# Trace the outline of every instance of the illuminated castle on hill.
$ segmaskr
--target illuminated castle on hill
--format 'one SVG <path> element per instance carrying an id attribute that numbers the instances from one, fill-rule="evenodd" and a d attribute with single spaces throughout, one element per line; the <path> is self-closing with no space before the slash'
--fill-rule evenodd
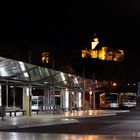
<path id="1" fill-rule="evenodd" d="M 122 61 L 124 57 L 124 51 L 122 50 L 109 48 L 107 47 L 102 47 L 101 50 L 95 50 L 95 48 L 98 44 L 99 42 L 97 37 L 93 39 L 93 42 L 91 42 L 91 49 L 87 50 L 89 49 L 82 50 L 82 58 L 96 58 L 101 60 L 114 61 Z"/>

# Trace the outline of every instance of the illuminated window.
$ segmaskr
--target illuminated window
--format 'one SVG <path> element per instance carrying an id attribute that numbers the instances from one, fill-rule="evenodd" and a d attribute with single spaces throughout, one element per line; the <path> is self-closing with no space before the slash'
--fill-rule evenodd
<path id="1" fill-rule="evenodd" d="M 49 52 L 43 52 L 42 55 L 42 63 L 49 63 Z"/>
<path id="2" fill-rule="evenodd" d="M 86 58 L 90 57 L 90 52 L 87 50 L 82 50 L 82 58 Z"/>
<path id="3" fill-rule="evenodd" d="M 96 50 L 90 50 L 91 56 L 91 58 L 98 58 L 98 51 Z"/>

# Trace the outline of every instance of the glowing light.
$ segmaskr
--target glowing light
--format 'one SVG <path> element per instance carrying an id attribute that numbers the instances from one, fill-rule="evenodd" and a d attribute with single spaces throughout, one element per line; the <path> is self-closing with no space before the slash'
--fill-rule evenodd
<path id="1" fill-rule="evenodd" d="M 97 37 L 93 39 L 94 42 L 98 42 L 99 44 L 98 38 Z"/>
<path id="2" fill-rule="evenodd" d="M 99 50 L 99 54 L 98 58 L 102 60 L 105 60 L 106 59 L 106 55 L 107 47 L 102 47 L 102 50 Z"/>
<path id="3" fill-rule="evenodd" d="M 114 82 L 113 85 L 114 86 L 118 85 Z"/>
<path id="4" fill-rule="evenodd" d="M 82 58 L 85 58 L 90 57 L 90 52 L 86 49 L 87 50 L 82 50 Z"/>
<path id="5" fill-rule="evenodd" d="M 98 51 L 96 50 L 90 50 L 91 56 L 91 58 L 98 58 Z"/>
<path id="6" fill-rule="evenodd" d="M 1 67 L 0 70 L 0 75 L 3 76 L 8 76 L 8 74 L 4 67 Z"/>
<path id="7" fill-rule="evenodd" d="M 81 94 L 82 96 L 81 92 L 78 92 L 78 104 L 77 102 L 78 107 L 81 107 Z"/>
<path id="8" fill-rule="evenodd" d="M 27 71 L 26 70 L 25 66 L 23 62 L 19 61 L 19 62 L 21 69 L 24 73 L 22 74 L 26 77 L 29 77 L 28 73 L 23 71 Z"/>
<path id="9" fill-rule="evenodd" d="M 29 88 L 27 86 L 26 91 L 26 95 L 29 96 Z"/>
<path id="10" fill-rule="evenodd" d="M 74 95 L 74 92 L 72 92 L 72 95 Z"/>
<path id="11" fill-rule="evenodd" d="M 64 107 L 68 108 L 69 106 L 69 91 L 67 89 L 65 93 L 65 98 L 66 106 Z"/>
<path id="12" fill-rule="evenodd" d="M 29 77 L 28 73 L 26 71 L 24 74 L 25 77 Z"/>
<path id="13" fill-rule="evenodd" d="M 65 74 L 61 72 L 60 74 L 63 82 L 66 84 L 67 83 L 66 79 L 64 75 Z"/>
<path id="14" fill-rule="evenodd" d="M 82 50 L 82 58 L 97 58 L 101 60 L 114 61 L 123 61 L 124 55 L 124 51 L 122 50 L 105 47 L 101 47 L 103 48 L 100 50 L 95 50 L 95 49 L 99 42 L 97 37 L 94 37 L 93 41 L 91 43 L 91 49 L 87 49 L 87 48 L 84 50 Z"/>
<path id="15" fill-rule="evenodd" d="M 43 52 L 42 55 L 42 63 L 49 63 L 49 52 Z"/>
<path id="16" fill-rule="evenodd" d="M 13 88 L 15 86 L 10 86 L 10 88 Z"/>
<path id="17" fill-rule="evenodd" d="M 65 91 L 68 91 L 68 88 L 66 88 Z"/>
<path id="18" fill-rule="evenodd" d="M 2 92 L 1 83 L 0 86 L 0 106 L 2 106 Z"/>
<path id="19" fill-rule="evenodd" d="M 26 70 L 25 67 L 24 63 L 20 61 L 19 62 L 20 66 L 23 72 L 24 71 Z"/>
<path id="20" fill-rule="evenodd" d="M 78 84 L 78 80 L 76 76 L 74 79 L 74 83 L 77 84 Z"/>
<path id="21" fill-rule="evenodd" d="M 95 48 L 99 42 L 98 39 L 99 38 L 95 38 L 94 37 L 93 42 L 91 42 L 92 49 L 96 49 Z"/>
<path id="22" fill-rule="evenodd" d="M 91 96 L 92 92 L 92 91 L 90 91 L 89 93 Z"/>

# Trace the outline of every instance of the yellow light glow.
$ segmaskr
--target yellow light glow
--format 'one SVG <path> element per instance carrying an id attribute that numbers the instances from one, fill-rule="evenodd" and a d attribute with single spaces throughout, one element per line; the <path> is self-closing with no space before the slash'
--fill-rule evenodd
<path id="1" fill-rule="evenodd" d="M 42 63 L 49 63 L 49 52 L 43 52 L 42 54 L 42 58 L 40 59 L 42 59 Z"/>
<path id="2" fill-rule="evenodd" d="M 82 50 L 82 58 L 86 58 L 87 54 L 87 50 Z"/>
<path id="3" fill-rule="evenodd" d="M 97 37 L 92 40 L 95 42 L 99 42 Z"/>
<path id="4" fill-rule="evenodd" d="M 97 58 L 101 60 L 114 61 L 123 61 L 124 57 L 124 51 L 122 50 L 105 47 L 101 47 L 103 48 L 100 50 L 95 49 L 99 42 L 97 37 L 94 37 L 92 42 L 91 43 L 91 49 L 87 50 L 88 49 L 82 50 L 82 58 Z"/>
<path id="5" fill-rule="evenodd" d="M 102 50 L 99 50 L 99 57 L 98 55 L 99 59 L 104 60 L 106 59 L 106 52 L 107 48 L 105 47 L 103 47 Z"/>
<path id="6" fill-rule="evenodd" d="M 86 58 L 90 57 L 90 51 L 86 50 L 82 50 L 82 58 Z"/>
<path id="7" fill-rule="evenodd" d="M 90 50 L 91 58 L 98 58 L 98 51 L 96 50 Z"/>

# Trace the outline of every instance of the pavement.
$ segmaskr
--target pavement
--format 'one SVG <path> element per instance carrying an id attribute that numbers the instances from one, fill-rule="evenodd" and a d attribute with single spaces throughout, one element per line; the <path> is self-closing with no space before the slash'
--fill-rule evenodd
<path id="1" fill-rule="evenodd" d="M 4 119 L 0 119 L 0 129 L 6 129 L 19 128 L 23 128 L 39 126 L 55 125 L 59 124 L 70 123 L 79 123 L 78 118 L 95 117 L 100 117 L 105 116 L 116 115 L 118 113 L 129 112 L 129 110 L 88 110 L 84 111 L 80 111 L 66 112 L 62 114 L 53 114 L 39 113 L 38 115 L 33 113 L 32 112 L 32 116 L 23 116 L 22 113 L 19 112 L 16 117 L 14 115 L 10 117 L 7 113 Z"/>
<path id="2" fill-rule="evenodd" d="M 22 113 L 17 114 L 16 118 L 13 113 L 13 115 L 11 118 L 8 113 L 6 116 L 3 120 L 1 118 L 0 121 L 0 130 L 5 129 L 19 128 L 23 128 L 39 126 L 54 125 L 68 123 L 79 123 L 78 118 L 95 117 L 101 117 L 106 116 L 115 115 L 118 113 L 129 112 L 129 110 L 88 110 L 84 111 L 78 111 L 68 112 L 61 114 L 51 114 L 39 113 L 38 115 L 36 114 L 31 114 L 33 115 L 29 117 L 25 116 L 22 116 Z M 57 134 L 41 133 L 37 133 L 31 132 L 33 133 L 29 133 L 21 132 L 23 133 L 17 132 L 0 132 L 0 140 L 45 140 L 56 140 L 54 139 L 61 140 L 85 140 L 85 139 L 88 140 L 94 139 L 95 140 L 125 140 L 123 139 L 132 140 L 139 140 L 140 138 L 140 134 L 138 133 L 137 133 L 133 135 L 91 135 L 67 134 Z"/>

